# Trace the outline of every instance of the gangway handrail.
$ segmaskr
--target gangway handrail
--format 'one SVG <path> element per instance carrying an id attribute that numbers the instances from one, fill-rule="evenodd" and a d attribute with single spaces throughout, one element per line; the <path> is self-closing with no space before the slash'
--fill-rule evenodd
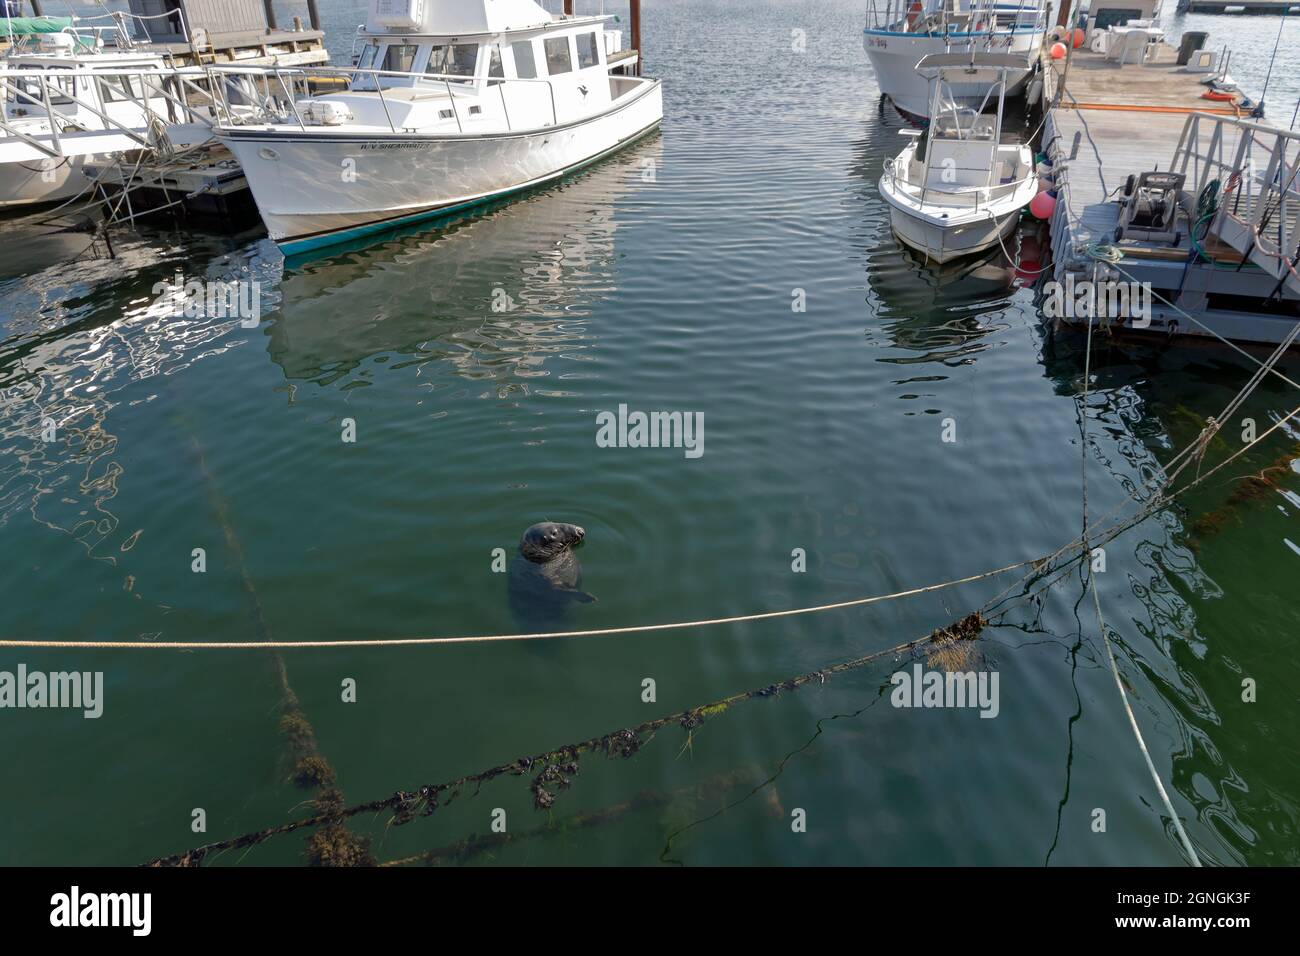
<path id="1" fill-rule="evenodd" d="M 0 117 L 0 131 L 19 139 L 52 158 L 64 156 L 63 139 L 67 128 L 74 127 L 84 132 L 96 132 L 77 119 L 80 109 L 92 114 L 104 124 L 102 132 L 119 132 L 145 148 L 151 145 L 146 133 L 154 121 L 199 123 L 210 128 L 213 124 L 198 112 L 205 105 L 212 109 L 214 120 L 218 117 L 217 97 L 193 83 L 181 71 L 162 69 L 119 68 L 97 69 L 47 69 L 14 68 L 7 64 L 0 64 L 0 98 L 37 106 L 45 111 L 30 118 L 46 120 L 50 132 L 25 133 L 13 125 L 14 117 Z M 82 77 L 98 80 L 123 79 L 123 102 L 129 101 L 142 112 L 138 123 L 115 118 L 80 95 L 75 80 Z M 196 105 L 168 90 L 165 83 L 174 79 L 207 99 L 207 103 Z M 164 116 L 152 103 L 159 99 L 169 107 Z M 60 106 L 72 108 L 71 112 L 56 108 L 53 97 L 55 83 Z M 71 93 L 61 81 L 74 80 Z M 36 137 L 49 138 L 48 147 Z M 35 94 L 27 91 L 32 85 L 38 86 Z M 180 111 L 173 114 L 172 106 Z"/>
<path id="2" fill-rule="evenodd" d="M 1300 277 L 1295 266 L 1300 260 L 1300 190 L 1296 185 L 1300 175 L 1300 133 L 1240 118 L 1199 112 L 1188 115 L 1169 168 L 1186 176 L 1190 193 L 1199 197 L 1217 180 L 1221 198 L 1209 224 L 1209 232 L 1300 294 Z M 1269 159 L 1262 174 L 1257 167 L 1262 153 Z M 1236 143 L 1229 143 L 1229 130 L 1236 133 Z M 1264 230 L 1276 231 L 1276 238 L 1264 236 Z"/>

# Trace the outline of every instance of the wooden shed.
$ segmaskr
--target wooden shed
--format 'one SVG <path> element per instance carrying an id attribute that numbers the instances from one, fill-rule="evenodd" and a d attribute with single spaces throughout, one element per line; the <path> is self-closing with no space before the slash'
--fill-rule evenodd
<path id="1" fill-rule="evenodd" d="M 149 18 L 141 23 L 151 43 L 166 48 L 180 59 L 196 59 L 200 62 L 276 63 L 287 66 L 329 62 L 315 0 L 308 0 L 307 7 L 312 22 L 308 26 L 297 19 L 282 24 L 278 22 L 274 0 L 129 0 L 130 13 Z M 186 32 L 193 43 L 186 44 Z"/>

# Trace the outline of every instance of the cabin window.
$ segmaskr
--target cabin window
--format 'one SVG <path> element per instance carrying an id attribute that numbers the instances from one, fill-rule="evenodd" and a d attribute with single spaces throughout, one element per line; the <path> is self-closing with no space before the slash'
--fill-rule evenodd
<path id="1" fill-rule="evenodd" d="M 476 71 L 479 48 L 477 43 L 465 43 L 463 44 L 439 44 L 432 47 L 425 72 L 429 74 L 473 77 Z"/>
<path id="2" fill-rule="evenodd" d="M 537 72 L 532 40 L 512 42 L 512 49 L 515 62 L 516 76 L 521 79 L 532 79 L 537 77 Z"/>
<path id="3" fill-rule="evenodd" d="M 493 78 L 504 78 L 504 72 L 501 47 L 497 44 L 490 46 L 490 59 L 488 75 Z"/>
<path id="4" fill-rule="evenodd" d="M 373 68 L 379 48 L 378 46 L 373 44 L 363 47 L 357 65 L 358 69 L 364 70 Z"/>
<path id="5" fill-rule="evenodd" d="M 382 70 L 390 72 L 407 73 L 412 72 L 418 46 L 410 44 L 390 44 L 386 49 Z"/>
<path id="6" fill-rule="evenodd" d="M 143 98 L 141 83 L 141 78 L 136 76 L 115 75 L 111 76 L 97 77 L 101 98 L 105 104 Z"/>
<path id="7" fill-rule="evenodd" d="M 10 81 L 11 90 L 8 96 L 8 100 L 27 110 L 43 108 L 44 93 L 39 81 L 24 78 L 12 74 Z M 75 92 L 75 77 L 51 78 L 49 85 L 51 105 L 72 105 Z M 34 98 L 36 102 L 17 95 L 14 88 Z"/>
<path id="8" fill-rule="evenodd" d="M 599 65 L 599 57 L 596 33 L 578 34 L 576 41 L 579 69 L 586 68 Z"/>
<path id="9" fill-rule="evenodd" d="M 568 36 L 546 39 L 544 43 L 548 72 L 552 76 L 569 72 L 573 70 Z"/>

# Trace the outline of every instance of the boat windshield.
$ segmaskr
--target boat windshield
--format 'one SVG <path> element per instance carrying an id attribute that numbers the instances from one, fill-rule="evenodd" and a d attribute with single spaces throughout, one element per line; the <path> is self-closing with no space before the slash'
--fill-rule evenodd
<path id="1" fill-rule="evenodd" d="M 993 117 L 982 115 L 972 108 L 954 109 L 950 107 L 934 119 L 933 136 L 937 139 L 964 140 L 985 140 L 993 138 L 995 121 Z"/>
<path id="2" fill-rule="evenodd" d="M 476 72 L 479 48 L 477 43 L 459 43 L 457 44 L 436 44 L 432 47 L 425 72 L 428 74 L 473 77 Z"/>

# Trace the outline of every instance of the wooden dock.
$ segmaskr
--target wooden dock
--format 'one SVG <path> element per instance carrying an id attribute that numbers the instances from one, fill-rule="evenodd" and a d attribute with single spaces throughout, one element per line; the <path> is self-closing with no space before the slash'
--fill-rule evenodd
<path id="1" fill-rule="evenodd" d="M 1116 237 L 1121 211 L 1119 199 L 1129 178 L 1154 170 L 1169 171 L 1191 115 L 1249 119 L 1239 102 L 1203 100 L 1207 86 L 1200 82 L 1207 74 L 1178 66 L 1176 49 L 1161 41 L 1144 64 L 1120 64 L 1083 48 L 1071 51 L 1068 60 L 1042 59 L 1044 120 L 1041 152 L 1049 159 L 1058 200 L 1051 221 L 1054 279 L 1062 283 L 1071 272 L 1074 282 L 1098 274 L 1099 254 L 1122 257 L 1099 270 L 1113 281 L 1146 283 L 1158 296 L 1153 302 L 1150 330 L 1181 335 L 1209 335 L 1208 327 L 1242 341 L 1279 342 L 1296 320 L 1295 302 L 1275 314 L 1245 313 L 1238 306 L 1274 295 L 1277 283 L 1237 251 L 1206 236 L 1199 244 L 1212 261 L 1193 256 L 1186 223 L 1174 244 Z M 1222 149 L 1231 156 L 1240 142 L 1241 130 L 1231 123 L 1221 124 Z M 1252 157 L 1260 170 L 1269 167 L 1267 153 Z M 1162 304 L 1159 297 L 1178 304 L 1178 310 Z M 1199 196 L 1189 197 L 1193 213 Z"/>

